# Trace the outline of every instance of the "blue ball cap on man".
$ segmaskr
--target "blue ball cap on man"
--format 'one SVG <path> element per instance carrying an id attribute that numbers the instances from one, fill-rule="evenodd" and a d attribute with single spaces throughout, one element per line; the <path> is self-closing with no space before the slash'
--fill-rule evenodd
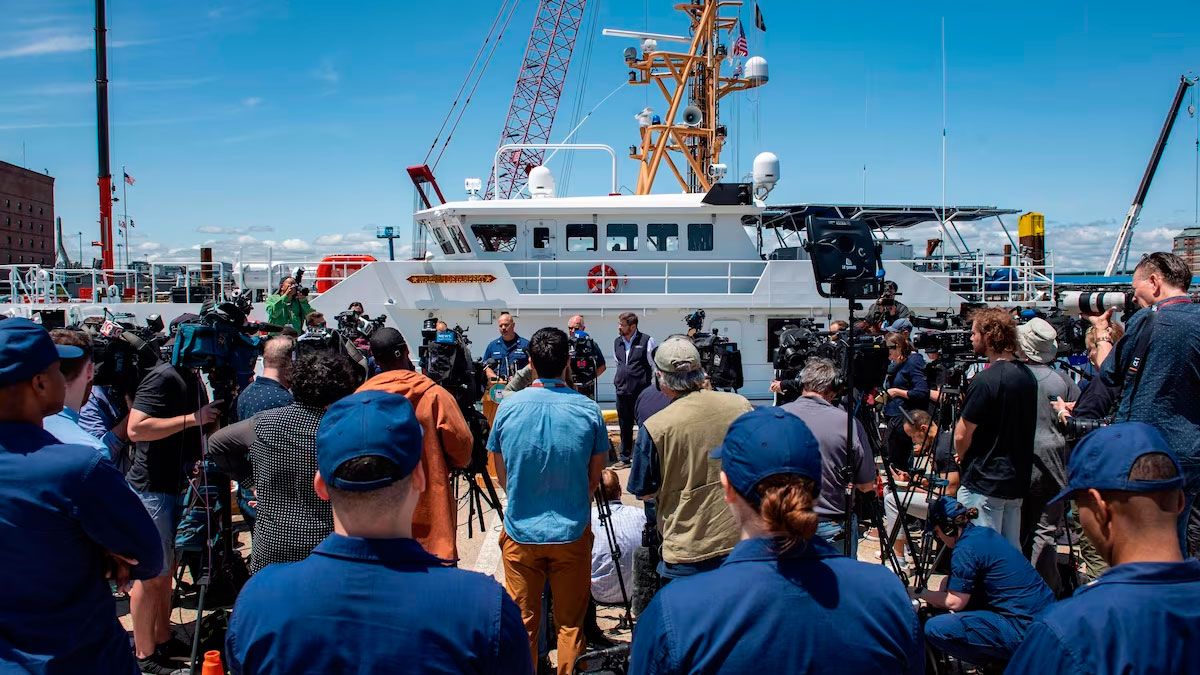
<path id="1" fill-rule="evenodd" d="M 759 497 L 755 488 L 763 479 L 780 474 L 798 474 L 813 481 L 818 492 L 822 481 L 819 443 L 807 425 L 799 417 L 776 407 L 759 407 L 738 417 L 730 427 L 721 446 L 717 447 L 710 456 L 721 461 L 722 470 L 732 487 L 752 505 L 758 505 Z"/>
<path id="2" fill-rule="evenodd" d="M 351 395 L 331 405 L 322 419 L 317 435 L 317 463 L 321 477 L 329 487 L 347 492 L 365 492 L 385 487 L 410 475 L 420 461 L 423 445 L 423 431 L 416 417 L 414 408 L 404 396 L 381 391 L 367 391 Z M 397 470 L 393 474 L 366 480 L 357 480 L 340 477 L 337 472 L 350 460 L 371 456 L 381 457 L 395 464 Z"/>
<path id="3" fill-rule="evenodd" d="M 0 388 L 28 381 L 47 370 L 50 366 L 62 359 L 80 358 L 84 352 L 78 347 L 66 345 L 56 345 L 46 330 L 40 325 L 27 319 L 18 317 L 0 320 Z"/>
<path id="4" fill-rule="evenodd" d="M 1068 480 L 1066 487 L 1049 502 L 1054 503 L 1081 491 L 1089 489 L 1142 493 L 1183 489 L 1185 481 L 1176 456 L 1160 432 L 1151 425 L 1140 422 L 1127 422 L 1100 428 L 1088 434 L 1074 449 L 1067 466 Z M 1161 480 L 1137 480 L 1130 477 L 1132 467 L 1139 458 L 1150 453 L 1165 454 L 1176 467 L 1176 476 Z"/>

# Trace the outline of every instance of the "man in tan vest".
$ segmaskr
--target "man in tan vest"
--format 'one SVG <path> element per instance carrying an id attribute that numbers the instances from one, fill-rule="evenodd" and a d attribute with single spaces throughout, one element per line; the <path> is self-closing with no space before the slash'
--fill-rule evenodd
<path id="1" fill-rule="evenodd" d="M 723 442 L 727 429 L 736 418 L 753 408 L 746 398 L 736 394 L 713 391 L 706 386 L 707 376 L 701 367 L 699 353 L 691 340 L 683 336 L 672 336 L 660 345 L 654 355 L 657 385 L 673 403 L 646 420 L 635 446 L 628 488 L 636 497 L 655 500 L 657 526 L 663 538 L 663 555 L 658 572 L 666 579 L 680 578 L 718 567 L 739 540 L 739 531 L 724 501 L 720 478 L 720 462 L 709 458 L 709 453 Z"/>

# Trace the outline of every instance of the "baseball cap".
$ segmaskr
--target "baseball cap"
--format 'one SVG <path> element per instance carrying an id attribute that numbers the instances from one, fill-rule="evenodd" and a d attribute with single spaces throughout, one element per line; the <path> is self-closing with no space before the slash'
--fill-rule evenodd
<path id="1" fill-rule="evenodd" d="M 1067 466 L 1068 480 L 1066 487 L 1048 503 L 1053 504 L 1083 489 L 1111 490 L 1131 492 L 1157 492 L 1184 488 L 1184 478 L 1177 458 L 1160 432 L 1151 425 L 1141 422 L 1126 422 L 1097 429 L 1083 438 L 1073 451 Z M 1135 462 L 1142 456 L 1154 453 L 1164 453 L 1176 467 L 1176 477 L 1164 480 L 1129 480 L 1129 474 Z"/>
<path id="2" fill-rule="evenodd" d="M 323 416 L 317 432 L 317 466 L 326 484 L 339 490 L 360 492 L 382 488 L 406 477 L 413 471 L 421 458 L 423 446 L 423 430 L 416 418 L 414 408 L 404 396 L 382 391 L 366 391 L 350 395 L 332 404 Z M 349 460 L 369 456 L 383 457 L 395 463 L 399 469 L 394 475 L 370 481 L 350 481 L 336 477 L 337 470 Z"/>
<path id="3" fill-rule="evenodd" d="M 926 526 L 926 531 L 931 531 L 936 526 L 943 526 L 944 530 L 954 519 L 967 512 L 967 508 L 952 496 L 944 495 L 930 505 Z"/>
<path id="4" fill-rule="evenodd" d="M 374 331 L 368 339 L 372 354 L 386 354 L 389 356 L 394 352 L 405 349 L 407 349 L 407 343 L 402 333 L 394 328 L 385 326 Z"/>
<path id="5" fill-rule="evenodd" d="M 70 359 L 82 357 L 84 353 L 79 347 L 55 344 L 48 333 L 41 325 L 21 317 L 0 320 L 0 386 L 6 386 L 30 380 L 60 359 Z"/>
<path id="6" fill-rule="evenodd" d="M 805 422 L 795 415 L 777 407 L 759 407 L 738 417 L 730 426 L 722 444 L 713 451 L 710 456 L 721 461 L 721 467 L 733 487 L 750 503 L 757 505 L 758 497 L 755 489 L 759 482 L 768 477 L 780 474 L 798 474 L 814 481 L 819 491 L 821 480 L 821 459 L 819 443 Z"/>
<path id="7" fill-rule="evenodd" d="M 661 371 L 669 373 L 683 373 L 692 371 L 700 368 L 700 354 L 691 339 L 683 336 L 672 336 L 657 346 L 653 356 L 655 364 Z"/>

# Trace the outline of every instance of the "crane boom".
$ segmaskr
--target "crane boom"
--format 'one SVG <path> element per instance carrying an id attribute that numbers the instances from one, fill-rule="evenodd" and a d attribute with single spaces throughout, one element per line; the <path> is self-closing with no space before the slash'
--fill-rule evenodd
<path id="1" fill-rule="evenodd" d="M 548 142 L 586 6 L 586 0 L 540 0 L 498 147 L 514 144 L 544 144 Z M 490 177 L 485 195 L 506 199 L 517 197 L 527 182 L 529 169 L 542 163 L 545 150 L 521 149 L 502 154 L 498 166 L 498 190 Z"/>
<path id="2" fill-rule="evenodd" d="M 1110 276 L 1116 273 L 1119 266 L 1123 272 L 1127 265 L 1131 238 L 1151 183 L 1153 179 L 1182 104 L 1187 89 L 1195 84 L 1197 80 L 1182 75 L 1170 109 L 1152 153 L 1147 167 L 1121 229 L 1105 269 L 1105 276 Z"/>

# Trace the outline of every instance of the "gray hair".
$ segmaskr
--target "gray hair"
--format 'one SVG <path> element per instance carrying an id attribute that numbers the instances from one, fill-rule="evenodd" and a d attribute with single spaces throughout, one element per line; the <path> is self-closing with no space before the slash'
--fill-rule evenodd
<path id="1" fill-rule="evenodd" d="M 826 392 L 835 390 L 834 382 L 840 377 L 840 370 L 831 359 L 815 357 L 807 360 L 806 364 L 800 374 L 801 383 L 804 390 L 816 392 Z"/>
<path id="2" fill-rule="evenodd" d="M 689 371 L 677 373 L 670 373 L 663 371 L 658 371 L 662 388 L 668 389 L 678 394 L 684 394 L 697 391 L 703 388 L 708 376 L 702 368 L 697 368 Z"/>

